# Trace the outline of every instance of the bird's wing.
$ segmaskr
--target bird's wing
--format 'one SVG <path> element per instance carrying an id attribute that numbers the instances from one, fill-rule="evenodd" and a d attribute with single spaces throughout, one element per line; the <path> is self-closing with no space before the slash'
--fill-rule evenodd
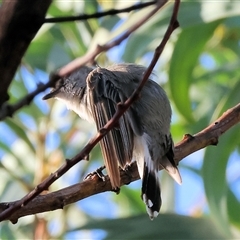
<path id="1" fill-rule="evenodd" d="M 116 126 L 109 132 L 104 137 L 100 142 L 100 145 L 105 163 L 106 168 L 110 178 L 113 189 L 120 187 L 120 177 L 118 165 L 119 165 L 123 168 L 130 162 L 132 158 L 133 146 L 133 131 L 130 123 L 128 119 L 128 114 L 124 114 L 119 120 Z M 110 74 L 110 72 L 102 74 L 103 68 L 102 70 L 98 68 L 91 73 L 87 78 L 88 92 L 89 102 L 90 102 L 92 114 L 98 130 L 100 130 L 114 115 L 117 109 L 117 103 L 121 102 L 121 98 L 119 90 L 114 86 L 110 78 L 115 76 Z"/>

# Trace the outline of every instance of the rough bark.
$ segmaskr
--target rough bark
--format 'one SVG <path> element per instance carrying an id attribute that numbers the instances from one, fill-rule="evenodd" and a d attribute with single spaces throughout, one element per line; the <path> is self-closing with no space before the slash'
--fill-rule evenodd
<path id="1" fill-rule="evenodd" d="M 4 0 L 1 6 L 0 11 L 0 77 L 0 106 L 6 101 L 7 101 L 9 97 L 7 92 L 12 80 L 24 54 L 32 40 L 38 31 L 41 26 L 44 22 L 45 17 L 47 10 L 50 5 L 52 1 L 48 0 L 43 1 L 41 0 L 16 0 L 12 1 L 8 0 Z"/>

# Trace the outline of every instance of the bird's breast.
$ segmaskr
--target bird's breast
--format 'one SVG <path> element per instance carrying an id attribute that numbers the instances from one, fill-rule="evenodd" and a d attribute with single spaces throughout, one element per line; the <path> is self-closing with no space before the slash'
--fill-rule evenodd
<path id="1" fill-rule="evenodd" d="M 57 99 L 62 102 L 66 105 L 67 109 L 71 110 L 78 114 L 80 118 L 81 118 L 88 121 L 89 122 L 94 122 L 91 111 L 87 106 L 87 105 L 86 101 L 78 103 L 80 102 L 76 100 L 70 100 L 59 98 Z"/>

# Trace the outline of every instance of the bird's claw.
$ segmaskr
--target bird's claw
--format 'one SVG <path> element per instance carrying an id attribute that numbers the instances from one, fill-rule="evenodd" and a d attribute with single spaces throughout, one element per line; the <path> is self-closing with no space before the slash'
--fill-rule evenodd
<path id="1" fill-rule="evenodd" d="M 91 179 L 95 176 L 97 175 L 103 182 L 104 180 L 105 182 L 106 178 L 102 171 L 105 169 L 105 166 L 102 166 L 100 167 L 94 171 L 90 173 L 85 176 L 84 180 Z"/>

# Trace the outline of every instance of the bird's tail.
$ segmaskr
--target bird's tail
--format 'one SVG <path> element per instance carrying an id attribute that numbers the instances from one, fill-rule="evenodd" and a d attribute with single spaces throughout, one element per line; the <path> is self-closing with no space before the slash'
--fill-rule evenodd
<path id="1" fill-rule="evenodd" d="M 161 204 L 161 193 L 160 184 L 158 176 L 158 171 L 155 167 L 154 169 L 153 163 L 148 164 L 148 162 L 145 162 L 142 180 L 142 198 L 143 200 L 146 205 L 147 212 L 151 220 L 158 216 L 160 210 Z"/>
<path id="2" fill-rule="evenodd" d="M 161 195 L 160 184 L 158 176 L 158 166 L 154 166 L 154 163 L 151 158 L 147 144 L 144 138 L 142 137 L 135 137 L 134 142 L 134 147 L 133 158 L 136 160 L 139 174 L 142 180 L 142 198 L 144 202 L 146 205 L 147 213 L 148 213 L 151 220 L 158 215 L 160 210 L 161 204 Z"/>

